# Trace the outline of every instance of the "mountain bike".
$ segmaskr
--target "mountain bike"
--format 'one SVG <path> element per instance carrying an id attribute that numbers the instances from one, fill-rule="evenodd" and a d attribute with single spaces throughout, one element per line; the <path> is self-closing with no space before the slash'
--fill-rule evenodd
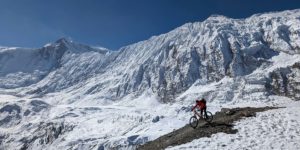
<path id="1" fill-rule="evenodd" d="M 198 125 L 200 119 L 203 119 L 207 122 L 210 123 L 212 122 L 213 118 L 213 116 L 211 112 L 207 111 L 205 112 L 207 112 L 207 116 L 204 114 L 202 118 L 201 118 L 197 115 L 196 114 L 195 112 L 194 115 L 190 118 L 190 122 L 189 122 L 191 127 L 195 129 Z M 199 115 L 200 113 L 198 109 Z"/>

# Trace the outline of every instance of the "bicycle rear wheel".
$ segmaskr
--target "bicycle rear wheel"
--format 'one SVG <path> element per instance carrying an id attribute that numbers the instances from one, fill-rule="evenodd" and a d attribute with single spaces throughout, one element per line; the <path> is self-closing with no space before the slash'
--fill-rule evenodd
<path id="1" fill-rule="evenodd" d="M 209 123 L 211 123 L 213 119 L 213 116 L 211 112 L 207 111 L 206 110 L 207 116 L 204 115 L 204 120 Z"/>
<path id="2" fill-rule="evenodd" d="M 198 124 L 198 120 L 196 116 L 192 116 L 190 119 L 190 126 L 195 129 L 196 128 Z"/>

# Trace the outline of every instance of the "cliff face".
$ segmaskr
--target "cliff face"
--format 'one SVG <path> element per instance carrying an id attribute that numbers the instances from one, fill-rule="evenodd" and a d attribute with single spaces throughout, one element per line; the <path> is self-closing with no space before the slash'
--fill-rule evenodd
<path id="1" fill-rule="evenodd" d="M 284 68 L 280 68 L 270 73 L 268 82 L 266 84 L 266 88 L 270 94 L 285 96 L 292 98 L 295 100 L 300 100 L 300 80 L 299 82 L 300 76 L 300 63 L 298 62 L 291 66 Z"/>
<path id="2" fill-rule="evenodd" d="M 203 85 L 220 80 L 226 76 L 234 78 L 240 76 L 248 75 L 265 63 L 271 58 L 282 52 L 290 54 L 300 54 L 299 43 L 299 28 L 299 11 L 292 11 L 290 12 L 255 15 L 249 18 L 240 20 L 232 19 L 221 16 L 212 16 L 203 22 L 193 23 L 189 23 L 170 32 L 133 45 L 123 48 L 116 60 L 114 65 L 121 73 L 125 74 L 114 91 L 119 96 L 134 92 L 140 93 L 149 88 L 160 96 L 164 102 L 170 101 L 179 94 L 184 91 L 197 82 Z M 125 68 L 118 68 L 122 64 L 126 64 Z"/>
<path id="3" fill-rule="evenodd" d="M 292 54 L 300 54 L 300 22 L 299 18 L 300 14 L 299 10 L 275 13 L 255 15 L 246 19 L 232 19 L 222 16 L 213 16 L 202 22 L 188 23 L 168 33 L 153 37 L 148 40 L 124 47 L 118 51 L 114 52 L 104 49 L 101 50 L 84 45 L 72 42 L 65 39 L 61 39 L 52 44 L 47 45 L 40 49 L 30 50 L 26 50 L 26 57 L 22 54 L 25 50 L 2 50 L 0 56 L 2 75 L 0 78 L 2 88 L 31 87 L 27 93 L 43 95 L 48 93 L 57 92 L 69 88 L 73 88 L 77 89 L 91 80 L 95 80 L 95 82 L 90 84 L 81 91 L 87 94 L 96 94 L 109 99 L 116 100 L 131 93 L 138 95 L 150 89 L 160 97 L 163 102 L 168 102 L 173 100 L 179 94 L 183 92 L 197 82 L 203 85 L 220 80 L 226 76 L 234 78 L 239 76 L 243 76 L 251 73 L 265 62 L 272 57 L 277 55 L 281 52 Z M 26 65 L 26 67 L 16 67 L 12 65 L 15 61 L 21 59 L 25 61 L 21 65 Z M 19 78 L 23 80 L 13 83 L 14 79 Z M 27 79 L 19 77 L 28 75 Z M 12 82 L 4 82 L 5 79 Z M 28 76 L 33 75 L 33 79 Z"/>

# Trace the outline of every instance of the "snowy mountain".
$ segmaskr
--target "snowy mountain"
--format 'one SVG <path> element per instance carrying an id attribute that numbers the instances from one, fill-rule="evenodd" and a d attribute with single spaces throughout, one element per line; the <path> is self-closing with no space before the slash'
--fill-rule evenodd
<path id="1" fill-rule="evenodd" d="M 210 109 L 214 112 L 222 107 L 247 106 L 283 105 L 287 103 L 297 103 L 291 100 L 300 100 L 300 9 L 280 12 L 257 14 L 245 19 L 233 19 L 222 16 L 212 16 L 202 22 L 188 23 L 169 32 L 122 48 L 117 51 L 83 45 L 64 38 L 38 49 L 0 47 L 0 147 L 4 149 L 82 149 L 133 148 L 137 145 L 156 138 L 186 124 L 190 116 L 189 106 L 193 104 L 195 99 L 204 97 L 209 101 Z"/>

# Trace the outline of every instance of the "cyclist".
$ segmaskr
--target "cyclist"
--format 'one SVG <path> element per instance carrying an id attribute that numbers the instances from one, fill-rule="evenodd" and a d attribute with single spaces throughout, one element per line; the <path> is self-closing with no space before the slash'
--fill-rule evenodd
<path id="1" fill-rule="evenodd" d="M 203 116 L 203 111 L 204 113 L 206 118 L 207 118 L 206 105 L 206 101 L 203 97 L 201 100 L 196 100 L 196 105 L 192 108 L 192 112 L 193 110 L 195 114 L 196 113 L 201 119 Z M 200 109 L 201 113 L 201 115 L 199 115 L 195 109 L 197 108 Z"/>

